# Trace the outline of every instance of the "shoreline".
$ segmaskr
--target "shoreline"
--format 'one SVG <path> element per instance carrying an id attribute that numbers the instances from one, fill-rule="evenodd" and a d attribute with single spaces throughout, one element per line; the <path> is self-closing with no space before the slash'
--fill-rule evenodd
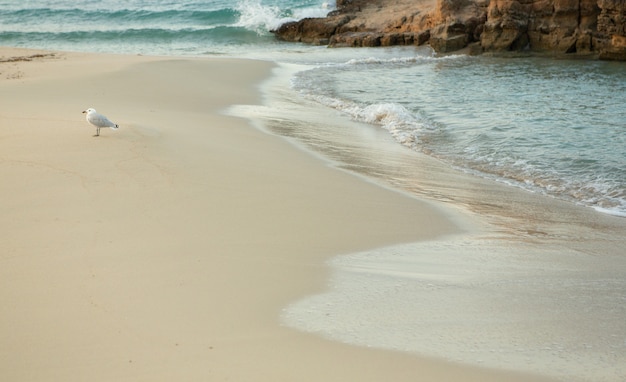
<path id="1" fill-rule="evenodd" d="M 456 170 L 438 160 L 400 146 L 387 132 L 375 126 L 354 122 L 336 111 L 301 99 L 286 90 L 296 68 L 288 65 L 274 70 L 280 73 L 265 86 L 266 106 L 235 108 L 234 114 L 261 120 L 265 129 L 321 157 L 333 166 L 380 185 L 444 207 L 447 214 L 464 233 L 415 243 L 401 244 L 333 257 L 327 263 L 332 271 L 328 290 L 293 302 L 282 314 L 286 325 L 342 342 L 439 357 L 461 363 L 536 372 L 559 379 L 584 381 L 600 378 L 620 382 L 626 372 L 616 366 L 626 360 L 616 358 L 615 349 L 625 347 L 620 340 L 626 333 L 620 324 L 626 312 L 619 307 L 620 291 L 625 288 L 626 263 L 623 250 L 626 222 L 623 218 Z M 441 296 L 427 310 L 407 301 L 432 301 L 436 289 Z M 457 321 L 474 324 L 438 325 L 440 317 L 455 317 Z M 475 327 L 494 320 L 499 323 L 491 329 L 489 325 L 478 331 Z M 379 324 L 396 320 L 399 330 Z M 480 286 L 475 294 L 458 294 L 455 290 L 473 290 Z M 482 315 L 477 307 L 494 299 Z M 419 333 L 420 325 L 428 325 L 431 333 Z M 458 343 L 447 333 L 454 327 Z M 538 331 L 554 334 L 537 337 L 533 333 Z M 464 269 L 462 279 L 458 278 L 458 266 Z M 380 288 L 369 288 L 370 281 Z M 450 306 L 440 301 L 455 301 Z M 605 339 L 596 343 L 594 336 Z M 412 344 L 410 338 L 421 339 Z M 412 330 L 403 325 L 415 325 Z"/>
<path id="2" fill-rule="evenodd" d="M 621 214 L 611 211 L 599 211 L 596 207 L 587 206 L 539 192 L 535 192 L 501 180 L 474 173 L 470 170 L 457 169 L 451 164 L 437 158 L 401 145 L 385 129 L 362 122 L 354 121 L 343 112 L 303 98 L 293 101 L 298 95 L 288 88 L 291 76 L 305 68 L 295 64 L 281 64 L 274 70 L 275 76 L 264 84 L 262 88 L 266 105 L 258 106 L 235 105 L 226 114 L 257 120 L 260 129 L 285 139 L 337 168 L 379 185 L 443 207 L 464 231 L 487 232 L 515 241 L 528 242 L 544 242 L 580 245 L 582 239 L 597 238 L 601 240 L 613 237 L 615 246 L 611 247 L 613 253 L 626 243 L 620 236 L 626 229 L 626 220 Z M 306 128 L 315 124 L 315 129 Z M 374 158 L 372 152 L 381 157 Z"/>
<path id="3" fill-rule="evenodd" d="M 270 75 L 272 63 L 230 59 L 189 59 L 107 55 L 60 52 L 57 60 L 10 63 L 22 75 L 0 81 L 0 92 L 7 103 L 0 117 L 3 216 L 0 227 L 3 233 L 0 299 L 8 309 L 0 320 L 3 349 L 0 353 L 1 375 L 6 380 L 195 380 L 200 379 L 273 380 L 414 380 L 416 375 L 437 380 L 545 380 L 536 376 L 458 365 L 433 359 L 340 344 L 286 328 L 279 324 L 279 311 L 290 302 L 321 289 L 329 272 L 322 263 L 333 255 L 433 237 L 456 230 L 456 226 L 428 204 L 331 168 L 289 143 L 252 128 L 247 121 L 220 113 L 227 105 L 259 103 L 254 85 Z M 92 106 L 120 125 L 119 131 L 105 131 L 96 139 L 80 111 Z"/>

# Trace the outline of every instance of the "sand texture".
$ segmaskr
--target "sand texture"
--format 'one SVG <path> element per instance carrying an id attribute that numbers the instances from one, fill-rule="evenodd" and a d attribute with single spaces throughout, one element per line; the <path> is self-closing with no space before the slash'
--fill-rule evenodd
<path id="1" fill-rule="evenodd" d="M 430 204 L 378 186 L 339 170 L 283 140 L 254 128 L 247 120 L 221 114 L 228 105 L 260 103 L 257 85 L 272 72 L 272 63 L 226 59 L 181 59 L 63 53 L 36 52 L 2 48 L 0 52 L 0 300 L 0 381 L 445 381 L 540 381 L 540 377 L 469 367 L 395 352 L 345 345 L 281 326 L 280 311 L 292 301 L 323 289 L 329 272 L 324 262 L 334 255 L 432 238 L 459 231 L 455 224 Z M 121 126 L 117 131 L 103 129 L 99 138 L 80 112 L 91 106 Z"/>

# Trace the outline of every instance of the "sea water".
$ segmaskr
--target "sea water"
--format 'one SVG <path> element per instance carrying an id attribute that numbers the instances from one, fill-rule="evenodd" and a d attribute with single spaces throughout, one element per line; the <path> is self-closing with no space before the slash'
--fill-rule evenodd
<path id="1" fill-rule="evenodd" d="M 429 49 L 329 49 L 277 41 L 269 31 L 288 21 L 324 15 L 334 8 L 334 1 L 312 0 L 167 1 L 163 0 L 46 1 L 42 0 L 19 1 L 0 0 L 0 45 L 36 48 L 135 54 L 208 56 L 225 55 L 267 59 L 304 65 L 293 81 L 293 87 L 303 96 L 343 112 L 346 116 L 385 128 L 401 144 L 436 157 L 464 171 L 528 190 L 594 208 L 604 213 L 626 216 L 626 67 L 623 63 L 567 59 L 529 58 L 508 59 L 457 55 L 435 58 Z"/>
<path id="2" fill-rule="evenodd" d="M 336 165 L 397 188 L 454 205 L 472 206 L 484 216 L 510 213 L 510 206 L 518 205 L 522 216 L 507 227 L 523 245 L 499 239 L 452 238 L 444 242 L 415 244 L 353 254 L 330 261 L 334 274 L 328 293 L 295 303 L 282 313 L 286 324 L 350 343 L 440 356 L 462 362 L 540 372 L 568 380 L 623 381 L 626 349 L 626 274 L 623 224 L 626 208 L 626 65 L 622 63 L 543 57 L 494 58 L 460 55 L 436 56 L 428 47 L 333 49 L 277 41 L 269 31 L 285 22 L 311 16 L 322 16 L 334 8 L 334 1 L 310 0 L 189 0 L 104 0 L 100 1 L 52 0 L 0 0 L 0 45 L 55 50 L 198 57 L 229 56 L 277 61 L 276 80 L 266 87 L 265 106 L 241 106 L 236 112 L 259 119 L 268 131 L 286 136 L 334 161 Z"/>

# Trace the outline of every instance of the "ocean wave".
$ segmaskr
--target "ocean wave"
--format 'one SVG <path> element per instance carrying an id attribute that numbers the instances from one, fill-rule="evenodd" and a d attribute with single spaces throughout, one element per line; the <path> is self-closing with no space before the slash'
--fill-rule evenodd
<path id="1" fill-rule="evenodd" d="M 429 133 L 445 129 L 434 122 L 418 115 L 401 105 L 392 103 L 373 104 L 363 106 L 353 102 L 325 96 L 307 94 L 307 98 L 346 114 L 353 120 L 381 127 L 389 132 L 398 143 L 417 151 L 423 152 L 450 163 L 459 169 L 472 174 L 512 186 L 590 207 L 602 212 L 618 216 L 626 216 L 626 191 L 619 179 L 612 179 L 600 176 L 588 171 L 575 174 L 552 173 L 548 169 L 538 166 L 532 161 L 514 157 L 504 158 L 493 152 L 487 154 L 469 149 L 458 155 L 446 155 L 439 153 L 429 145 Z"/>
<path id="2" fill-rule="evenodd" d="M 278 6 L 272 6 L 262 5 L 259 0 L 245 0 L 237 3 L 235 8 L 239 14 L 239 18 L 235 25 L 254 31 L 259 34 L 265 34 L 281 25 L 285 21 L 290 20 Z"/>
<path id="3" fill-rule="evenodd" d="M 12 11 L 6 11 L 2 13 L 3 22 L 0 26 L 0 32 L 35 32 L 44 33 L 104 31 L 136 29 L 161 29 L 163 25 L 168 25 L 172 28 L 185 29 L 185 28 L 198 29 L 214 26 L 232 25 L 237 21 L 238 15 L 237 11 L 232 9 L 226 9 L 202 11 L 198 10 L 163 10 L 157 11 L 145 9 L 130 10 L 126 9 L 110 10 L 86 10 L 75 8 L 52 9 L 48 8 L 36 8 Z"/>
<path id="4" fill-rule="evenodd" d="M 390 103 L 373 104 L 364 106 L 359 105 L 353 102 L 321 95 L 308 94 L 304 94 L 305 97 L 323 105 L 330 107 L 346 114 L 353 120 L 379 126 L 388 131 L 394 138 L 398 142 L 407 147 L 415 147 L 419 142 L 420 132 L 425 129 L 432 129 L 433 125 L 427 120 L 417 117 L 401 105 Z"/>
<path id="5" fill-rule="evenodd" d="M 297 2 L 287 6 L 267 5 L 258 0 L 241 0 L 236 2 L 212 3 L 218 9 L 206 9 L 206 4 L 183 5 L 179 4 L 166 4 L 155 2 L 147 4 L 130 1 L 128 3 L 106 2 L 100 5 L 88 4 L 78 4 L 68 1 L 53 5 L 28 7 L 3 7 L 0 11 L 0 34 L 12 34 L 11 38 L 20 33 L 48 33 L 58 36 L 62 33 L 80 35 L 86 35 L 93 32 L 103 32 L 108 33 L 126 31 L 181 31 L 185 33 L 192 31 L 204 31 L 220 27 L 232 27 L 231 31 L 241 35 L 240 28 L 246 29 L 261 36 L 269 36 L 271 30 L 287 22 L 307 17 L 323 17 L 335 7 L 334 1 L 328 2 L 321 1 L 317 4 Z"/>
<path id="6" fill-rule="evenodd" d="M 235 9 L 239 14 L 239 19 L 235 25 L 254 31 L 259 34 L 265 34 L 285 23 L 308 17 L 323 17 L 335 7 L 335 2 L 320 2 L 319 6 L 315 6 L 299 8 L 290 8 L 286 9 L 276 6 L 262 5 L 260 0 L 244 0 L 239 2 L 235 5 Z"/>
<path id="7" fill-rule="evenodd" d="M 109 30 L 77 30 L 66 32 L 53 33 L 47 32 L 3 32 L 1 36 L 4 44 L 19 46 L 32 46 L 38 42 L 45 42 L 45 46 L 53 46 L 55 42 L 61 44 L 93 44 L 93 47 L 102 46 L 105 52 L 112 42 L 123 43 L 130 47 L 149 43 L 162 45 L 176 42 L 192 44 L 198 46 L 202 46 L 219 43 L 224 44 L 253 44 L 259 42 L 259 36 L 254 32 L 247 29 L 229 26 L 215 26 L 206 28 L 190 28 L 180 29 L 170 28 L 166 29 L 160 28 L 148 28 Z"/>

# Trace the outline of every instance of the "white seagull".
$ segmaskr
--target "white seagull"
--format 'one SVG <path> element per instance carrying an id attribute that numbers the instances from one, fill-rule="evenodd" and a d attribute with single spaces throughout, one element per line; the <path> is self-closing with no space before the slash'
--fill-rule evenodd
<path id="1" fill-rule="evenodd" d="M 92 108 L 88 108 L 88 109 L 82 112 L 82 113 L 86 114 L 86 120 L 92 125 L 96 127 L 96 134 L 93 136 L 100 136 L 100 128 L 110 128 L 114 130 L 118 129 L 120 126 L 112 122 L 105 116 L 96 112 L 96 110 Z"/>

